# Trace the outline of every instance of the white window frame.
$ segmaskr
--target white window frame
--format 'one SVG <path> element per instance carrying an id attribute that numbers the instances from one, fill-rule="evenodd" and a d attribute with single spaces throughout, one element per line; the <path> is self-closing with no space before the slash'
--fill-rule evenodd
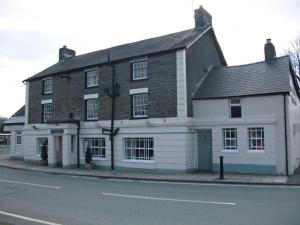
<path id="1" fill-rule="evenodd" d="M 21 145 L 22 143 L 22 132 L 20 131 L 16 131 L 16 143 L 17 145 Z"/>
<path id="2" fill-rule="evenodd" d="M 46 78 L 48 79 L 44 79 L 43 82 L 43 94 L 52 94 L 53 92 L 53 78 Z"/>
<path id="3" fill-rule="evenodd" d="M 222 129 L 223 137 L 223 151 L 237 151 L 238 147 L 237 142 L 237 128 L 224 128 Z M 227 145 L 228 141 L 231 144 Z M 236 144 L 233 144 L 234 143 Z"/>
<path id="4" fill-rule="evenodd" d="M 262 127 L 250 127 L 252 128 L 248 128 L 248 144 L 249 152 L 261 151 L 259 152 L 261 152 L 265 150 L 265 145 L 264 132 L 264 128 Z M 257 135 L 260 134 L 262 135 Z"/>
<path id="5" fill-rule="evenodd" d="M 48 151 L 48 143 L 49 145 L 48 138 L 46 137 L 38 137 L 37 140 L 37 155 L 41 155 L 41 153 L 42 147 L 44 142 L 46 142 L 47 149 Z"/>
<path id="6" fill-rule="evenodd" d="M 148 61 L 145 59 L 142 60 L 131 62 L 132 74 L 132 80 L 141 80 L 146 79 L 148 78 L 147 71 L 148 65 Z"/>
<path id="7" fill-rule="evenodd" d="M 46 122 L 52 119 L 53 113 L 53 111 L 52 102 L 50 103 L 46 103 L 42 104 L 43 121 L 44 122 Z"/>
<path id="8" fill-rule="evenodd" d="M 139 94 L 133 94 L 131 95 L 132 101 L 132 118 L 148 118 L 148 112 L 149 100 L 148 93 L 141 93 Z M 143 99 L 139 99 L 137 98 L 142 98 L 143 95 Z"/>
<path id="9" fill-rule="evenodd" d="M 106 157 L 106 142 L 105 138 L 100 138 L 96 137 L 98 138 L 83 138 L 83 156 L 85 156 L 85 153 L 87 149 L 87 147 L 90 147 L 92 154 L 92 158 L 95 159 L 105 159 Z"/>
<path id="10" fill-rule="evenodd" d="M 99 69 L 92 69 L 94 70 L 90 70 L 86 71 L 86 87 L 88 88 L 95 87 L 99 85 Z"/>
<path id="11" fill-rule="evenodd" d="M 86 99 L 86 120 L 98 120 L 99 103 L 99 99 L 97 98 L 88 98 L 90 99 Z"/>
<path id="12" fill-rule="evenodd" d="M 233 98 L 229 100 L 230 102 L 230 117 L 234 119 L 237 118 L 241 118 L 242 116 L 242 112 L 241 99 L 239 98 Z M 232 114 L 232 107 L 240 107 L 241 115 L 240 117 L 233 117 Z M 235 100 L 239 100 L 239 103 L 233 103 L 233 101 L 237 101 Z"/>
<path id="13" fill-rule="evenodd" d="M 124 159 L 127 161 L 147 161 L 149 162 L 154 161 L 154 138 L 151 138 L 147 137 L 145 138 L 124 138 Z"/>

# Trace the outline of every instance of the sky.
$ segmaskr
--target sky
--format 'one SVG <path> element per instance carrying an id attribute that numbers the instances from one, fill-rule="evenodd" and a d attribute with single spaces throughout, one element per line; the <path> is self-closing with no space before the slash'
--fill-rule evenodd
<path id="1" fill-rule="evenodd" d="M 18 0 L 0 0 L 0 116 L 9 117 L 25 103 L 25 85 L 21 82 L 27 78 L 54 64 L 58 61 L 58 49 L 64 45 L 75 50 L 77 55 L 110 47 L 193 28 L 194 24 L 194 10 L 201 5 L 212 15 L 213 27 L 222 50 L 229 66 L 255 62 L 264 60 L 263 48 L 267 38 L 271 38 L 277 52 L 277 56 L 284 55 L 284 50 L 288 48 L 290 42 L 300 35 L 300 0 L 125 0 Z"/>

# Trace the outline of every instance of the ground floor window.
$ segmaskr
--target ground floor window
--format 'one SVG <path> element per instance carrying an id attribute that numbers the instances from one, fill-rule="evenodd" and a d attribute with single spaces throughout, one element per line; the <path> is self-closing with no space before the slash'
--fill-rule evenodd
<path id="1" fill-rule="evenodd" d="M 264 128 L 248 128 L 248 134 L 249 146 L 249 150 L 264 150 Z"/>
<path id="2" fill-rule="evenodd" d="M 223 144 L 224 150 L 237 150 L 237 129 L 235 128 L 224 128 L 223 131 Z"/>
<path id="3" fill-rule="evenodd" d="M 48 150 L 48 138 L 43 138 L 45 137 L 41 138 L 38 138 L 37 140 L 38 146 L 37 150 L 37 154 L 40 155 L 42 150 L 43 145 L 45 144 Z"/>
<path id="4" fill-rule="evenodd" d="M 154 158 L 154 142 L 153 138 L 125 138 L 125 159 L 132 160 L 153 160 Z"/>
<path id="5" fill-rule="evenodd" d="M 84 140 L 83 138 L 84 154 L 82 155 L 85 155 L 85 153 L 88 147 L 91 149 L 92 155 L 93 157 L 98 158 L 105 158 L 106 154 L 106 151 L 105 138 L 85 138 Z"/>
<path id="6" fill-rule="evenodd" d="M 22 144 L 22 132 L 20 131 L 16 131 L 16 144 Z"/>

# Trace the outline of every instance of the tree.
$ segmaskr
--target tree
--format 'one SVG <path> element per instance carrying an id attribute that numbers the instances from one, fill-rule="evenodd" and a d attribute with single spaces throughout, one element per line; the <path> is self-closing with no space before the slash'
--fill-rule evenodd
<path id="1" fill-rule="evenodd" d="M 300 34 L 295 40 L 291 42 L 289 47 L 287 51 L 287 52 L 289 55 L 293 69 L 298 78 L 299 83 L 300 82 L 299 78 L 300 74 Z"/>

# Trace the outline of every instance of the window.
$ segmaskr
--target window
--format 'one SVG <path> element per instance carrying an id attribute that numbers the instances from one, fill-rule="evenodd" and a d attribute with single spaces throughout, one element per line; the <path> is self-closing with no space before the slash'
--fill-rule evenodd
<path id="1" fill-rule="evenodd" d="M 146 61 L 141 61 L 132 63 L 132 80 L 136 80 L 147 79 L 147 61 L 145 60 Z"/>
<path id="2" fill-rule="evenodd" d="M 98 111 L 99 107 L 98 103 L 98 99 L 87 99 L 86 102 L 86 119 L 89 120 L 97 120 L 98 118 Z"/>
<path id="3" fill-rule="evenodd" d="M 52 119 L 52 114 L 53 110 L 52 107 L 52 103 L 47 103 L 42 105 L 43 115 L 43 122 L 46 122 Z"/>
<path id="4" fill-rule="evenodd" d="M 224 128 L 223 131 L 223 144 L 224 150 L 237 150 L 237 129 L 235 128 Z"/>
<path id="5" fill-rule="evenodd" d="M 126 138 L 125 141 L 125 159 L 130 160 L 153 160 L 154 158 L 154 143 L 153 138 Z"/>
<path id="6" fill-rule="evenodd" d="M 99 70 L 93 70 L 91 71 L 87 71 L 86 74 L 86 86 L 87 88 L 92 87 L 98 86 L 99 72 Z"/>
<path id="7" fill-rule="evenodd" d="M 51 94 L 53 91 L 53 78 L 51 78 L 43 80 L 43 94 Z"/>
<path id="8" fill-rule="evenodd" d="M 92 153 L 92 156 L 96 158 L 105 158 L 106 153 L 105 148 L 105 138 L 85 138 L 87 139 L 83 139 L 84 151 L 84 156 L 88 147 L 89 147 Z"/>
<path id="9" fill-rule="evenodd" d="M 16 131 L 16 144 L 22 144 L 22 132 L 20 131 Z"/>
<path id="10" fill-rule="evenodd" d="M 231 114 L 231 118 L 241 118 L 241 103 L 240 99 L 231 99 L 230 102 Z"/>
<path id="11" fill-rule="evenodd" d="M 132 114 L 133 118 L 144 118 L 148 117 L 148 94 L 146 93 L 142 94 L 138 94 L 132 95 Z"/>
<path id="12" fill-rule="evenodd" d="M 38 146 L 37 150 L 37 154 L 39 154 L 40 156 L 42 149 L 43 145 L 45 144 L 48 150 L 48 138 L 38 138 L 37 141 Z"/>
<path id="13" fill-rule="evenodd" d="M 249 150 L 264 150 L 264 128 L 248 128 L 248 132 L 249 146 Z"/>

